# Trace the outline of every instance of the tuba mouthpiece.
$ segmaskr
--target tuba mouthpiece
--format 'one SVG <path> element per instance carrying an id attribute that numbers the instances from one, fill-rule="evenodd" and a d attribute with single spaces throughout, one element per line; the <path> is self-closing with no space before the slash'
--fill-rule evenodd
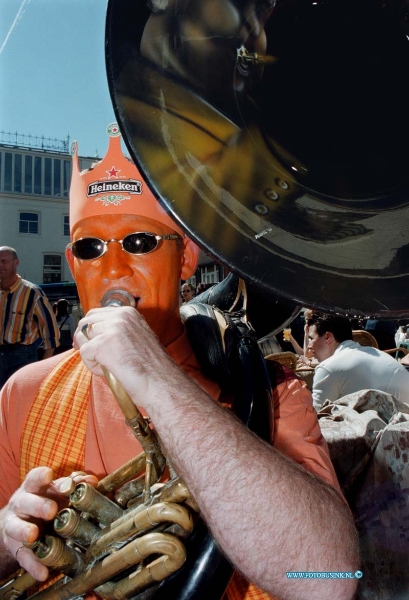
<path id="1" fill-rule="evenodd" d="M 105 293 L 101 301 L 101 307 L 114 306 L 112 307 L 130 306 L 135 307 L 136 305 L 134 297 L 128 292 L 124 290 L 120 289 L 111 289 Z"/>

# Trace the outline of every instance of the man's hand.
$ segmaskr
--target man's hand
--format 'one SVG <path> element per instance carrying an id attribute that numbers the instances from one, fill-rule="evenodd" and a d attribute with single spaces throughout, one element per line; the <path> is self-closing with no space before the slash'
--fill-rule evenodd
<path id="1" fill-rule="evenodd" d="M 67 498 L 60 492 L 60 488 L 66 483 L 67 478 L 61 478 L 53 481 L 53 471 L 47 467 L 37 467 L 29 472 L 21 486 L 11 497 L 9 503 L 0 513 L 0 534 L 1 538 L 0 553 L 10 558 L 7 562 L 11 563 L 15 560 L 36 579 L 40 581 L 46 580 L 48 576 L 48 568 L 42 565 L 28 546 L 38 539 L 42 528 L 41 523 L 52 520 L 60 509 L 67 503 Z M 72 474 L 71 478 L 76 483 L 83 481 L 96 485 L 96 477 L 79 472 Z"/>
<path id="2" fill-rule="evenodd" d="M 74 346 L 80 349 L 81 357 L 88 369 L 93 373 L 100 376 L 104 375 L 102 367 L 108 370 L 122 385 L 131 397 L 135 404 L 148 410 L 147 404 L 149 395 L 149 390 L 154 384 L 163 385 L 163 380 L 175 373 L 184 379 L 187 378 L 165 352 L 158 339 L 141 314 L 133 308 L 127 307 L 107 307 L 89 310 L 86 317 L 79 322 L 74 338 Z"/>

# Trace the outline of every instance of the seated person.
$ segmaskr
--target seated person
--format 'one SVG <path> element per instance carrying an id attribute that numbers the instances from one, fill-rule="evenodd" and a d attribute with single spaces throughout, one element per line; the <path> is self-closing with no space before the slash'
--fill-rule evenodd
<path id="1" fill-rule="evenodd" d="M 385 352 L 369 346 L 363 346 L 352 340 L 352 329 L 350 321 L 347 317 L 331 314 L 323 314 L 312 318 L 309 327 L 309 347 L 319 362 L 315 369 L 312 390 L 314 406 L 318 410 L 326 400 L 334 401 L 348 394 L 365 389 L 377 389 L 388 393 L 400 400 L 409 404 L 409 373 L 399 362 Z"/>
<path id="2" fill-rule="evenodd" d="M 397 348 L 401 342 L 405 342 L 409 340 L 409 334 L 407 325 L 400 325 L 398 330 L 395 335 L 395 344 Z"/>
<path id="3" fill-rule="evenodd" d="M 302 348 L 305 332 L 305 317 L 302 310 L 289 324 L 288 323 L 278 335 L 278 339 L 283 351 L 292 352 L 298 354 L 302 354 Z"/>
<path id="4" fill-rule="evenodd" d="M 302 367 L 306 366 L 309 367 L 313 367 L 317 364 L 317 360 L 314 355 L 312 351 L 308 347 L 308 327 L 309 321 L 313 314 L 313 312 L 310 308 L 304 309 L 304 339 L 302 348 L 291 332 L 290 328 L 290 343 L 298 357 L 297 366 Z"/>
<path id="5" fill-rule="evenodd" d="M 317 361 L 312 351 L 308 346 L 309 342 L 308 336 L 309 328 L 309 323 L 314 313 L 312 309 L 304 309 L 304 334 L 303 347 L 301 347 L 290 332 L 290 341 L 296 354 L 298 355 L 298 366 L 302 367 L 303 366 L 316 367 Z"/>

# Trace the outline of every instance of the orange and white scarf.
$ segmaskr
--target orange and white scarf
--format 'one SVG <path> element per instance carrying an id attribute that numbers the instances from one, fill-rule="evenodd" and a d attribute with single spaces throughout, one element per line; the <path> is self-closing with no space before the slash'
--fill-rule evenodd
<path id="1" fill-rule="evenodd" d="M 29 411 L 21 440 L 20 478 L 23 481 L 27 473 L 34 467 L 46 465 L 53 469 L 55 478 L 68 476 L 74 471 L 84 469 L 85 451 L 85 443 L 89 398 L 91 386 L 91 373 L 84 364 L 78 351 L 72 351 L 58 363 L 43 381 Z"/>

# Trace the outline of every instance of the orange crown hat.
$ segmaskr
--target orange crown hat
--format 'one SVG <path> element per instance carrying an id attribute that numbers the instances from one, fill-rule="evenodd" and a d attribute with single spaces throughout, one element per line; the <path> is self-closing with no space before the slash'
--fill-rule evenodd
<path id="1" fill-rule="evenodd" d="M 175 223 L 158 202 L 143 179 L 137 167 L 124 156 L 121 146 L 121 136 L 117 123 L 108 126 L 109 143 L 107 152 L 103 160 L 90 170 L 82 174 L 80 173 L 77 142 L 73 142 L 71 149 L 72 161 L 72 173 L 70 191 L 70 233 L 72 233 L 77 224 L 85 218 L 103 215 L 121 215 L 128 214 L 148 217 L 166 225 L 184 237 L 184 231 Z"/>

